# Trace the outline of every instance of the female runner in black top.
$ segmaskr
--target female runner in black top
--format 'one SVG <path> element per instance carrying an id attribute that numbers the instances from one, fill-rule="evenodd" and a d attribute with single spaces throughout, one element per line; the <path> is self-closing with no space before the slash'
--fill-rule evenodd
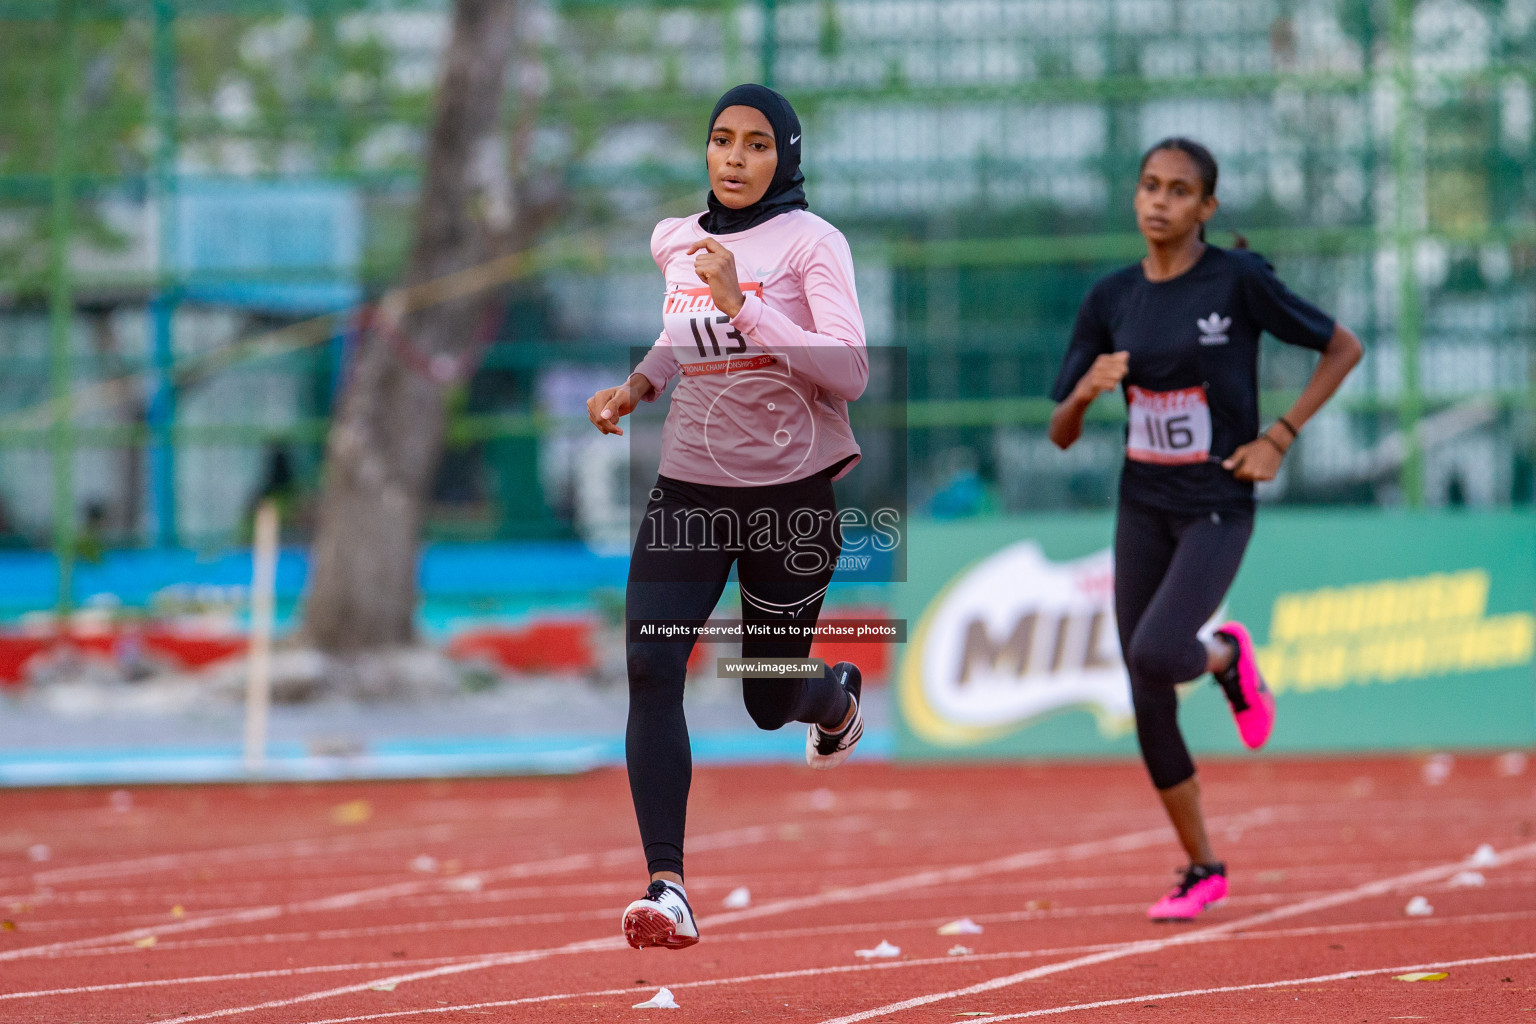
<path id="1" fill-rule="evenodd" d="M 1246 746 L 1262 746 L 1273 724 L 1274 702 L 1258 673 L 1249 636 L 1240 623 L 1226 622 L 1206 641 L 1196 634 L 1217 610 L 1235 576 L 1254 524 L 1253 483 L 1273 479 L 1297 434 L 1362 357 L 1361 343 L 1351 331 L 1288 290 L 1260 255 L 1206 244 L 1203 227 L 1216 210 L 1217 163 L 1203 145 L 1174 137 L 1156 144 L 1143 157 L 1134 206 L 1147 257 L 1098 281 L 1083 302 L 1051 397 L 1058 403 L 1050 421 L 1049 436 L 1063 450 L 1079 439 L 1087 407 L 1101 394 L 1123 386 L 1129 417 L 1114 549 L 1114 587 L 1119 636 L 1131 683 L 1138 738 L 1145 763 L 1190 862 L 1179 885 L 1147 911 L 1152 920 L 1189 920 L 1227 894 L 1226 866 L 1217 860 L 1204 827 L 1194 766 L 1178 727 L 1176 685 L 1211 671 L 1226 693 Z M 1267 330 L 1282 341 L 1322 353 L 1308 384 L 1286 414 L 1260 432 L 1257 373 L 1260 334 Z"/>

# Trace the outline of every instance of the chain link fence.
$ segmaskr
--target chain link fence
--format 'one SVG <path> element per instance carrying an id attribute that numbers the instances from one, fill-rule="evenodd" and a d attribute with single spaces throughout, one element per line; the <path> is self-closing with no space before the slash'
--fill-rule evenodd
<path id="1" fill-rule="evenodd" d="M 1183 133 L 1209 144 L 1223 164 L 1214 242 L 1240 231 L 1289 283 L 1361 334 L 1368 357 L 1261 496 L 1277 502 L 1496 507 L 1533 502 L 1536 452 L 1536 166 L 1533 162 L 1536 3 L 1529 0 L 782 0 L 652 3 L 525 0 L 506 111 L 508 143 L 482 153 L 509 218 L 533 200 L 559 206 L 473 376 L 452 390 L 452 444 L 439 473 L 430 533 L 449 538 L 622 537 L 624 452 L 585 426 L 584 397 L 625 372 L 632 348 L 656 337 L 659 281 L 647 248 L 654 221 L 702 206 L 704 120 L 717 94 L 736 81 L 763 80 L 786 92 L 802 114 L 810 204 L 851 237 L 871 344 L 905 348 L 906 465 L 913 511 L 949 517 L 1108 504 L 1120 458 L 1117 413 L 1103 402 L 1082 444 L 1062 455 L 1044 437 L 1048 391 L 1079 300 L 1095 278 L 1141 253 L 1129 207 L 1139 154 L 1160 136 Z M 415 185 L 449 13 L 447 3 L 229 0 L 0 1 L 0 358 L 0 543 L 81 552 L 108 545 L 222 546 L 242 540 L 257 496 L 279 495 L 296 540 L 308 529 L 327 422 L 354 345 L 410 343 L 365 330 L 356 310 L 396 281 L 409 240 Z M 1279 412 L 1307 379 L 1309 357 L 1273 345 L 1261 367 L 1266 411 Z M 862 414 L 874 425 L 902 395 L 873 395 Z"/>

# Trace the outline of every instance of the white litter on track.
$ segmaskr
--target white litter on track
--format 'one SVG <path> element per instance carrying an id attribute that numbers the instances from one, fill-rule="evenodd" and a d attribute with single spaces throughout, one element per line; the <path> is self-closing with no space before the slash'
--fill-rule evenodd
<path id="1" fill-rule="evenodd" d="M 1436 786 L 1444 784 L 1450 777 L 1455 767 L 1455 758 L 1448 754 L 1434 754 L 1422 765 L 1421 772 L 1423 780 L 1427 785 Z"/>
<path id="2" fill-rule="evenodd" d="M 855 955 L 865 959 L 892 958 L 899 956 L 901 952 L 901 948 L 882 939 L 878 945 L 870 949 L 860 949 L 855 951 Z"/>
<path id="3" fill-rule="evenodd" d="M 984 933 L 984 928 L 968 917 L 965 917 L 945 924 L 939 927 L 938 934 L 946 936 L 980 934 Z"/>
<path id="4" fill-rule="evenodd" d="M 633 1008 L 637 1009 L 654 1008 L 664 1008 L 673 1009 L 680 1008 L 670 990 L 663 986 L 652 998 L 640 1003 L 634 1004 Z"/>
<path id="5" fill-rule="evenodd" d="M 1500 859 L 1498 854 L 1491 844 L 1484 843 L 1478 846 L 1472 857 L 1470 862 L 1473 867 L 1493 867 L 1499 865 Z"/>

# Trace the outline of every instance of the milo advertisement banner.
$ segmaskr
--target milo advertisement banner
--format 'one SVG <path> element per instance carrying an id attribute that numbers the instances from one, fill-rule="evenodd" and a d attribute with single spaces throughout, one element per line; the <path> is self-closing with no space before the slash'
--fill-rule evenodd
<path id="1" fill-rule="evenodd" d="M 1278 722 L 1266 750 L 1279 752 L 1524 747 L 1536 743 L 1536 518 L 1528 514 L 1466 514 L 1262 511 L 1241 572 L 1210 626 L 1232 617 L 1249 626 L 1267 682 L 1277 695 Z M 900 754 L 911 757 L 1135 756 L 1132 705 L 1113 615 L 1112 515 L 1082 515 L 912 524 L 908 579 L 900 612 L 909 621 L 910 639 L 896 677 Z M 1207 676 L 1181 688 L 1181 724 L 1193 750 L 1242 752 L 1224 697 Z"/>

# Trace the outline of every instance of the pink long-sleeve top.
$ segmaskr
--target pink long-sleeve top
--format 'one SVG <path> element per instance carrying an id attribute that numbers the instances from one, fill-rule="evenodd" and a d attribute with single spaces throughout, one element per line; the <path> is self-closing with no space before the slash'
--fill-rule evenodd
<path id="1" fill-rule="evenodd" d="M 652 253 L 666 280 L 662 334 L 636 369 L 650 381 L 658 397 L 674 377 L 680 377 L 663 429 L 661 475 L 696 483 L 731 486 L 758 486 L 804 479 L 847 459 L 837 476 L 847 473 L 861 455 L 848 419 L 847 403 L 861 395 L 869 379 L 864 327 L 855 290 L 851 251 L 842 233 L 809 211 L 793 210 L 741 232 L 711 236 L 733 253 L 745 302 L 734 318 L 718 310 L 686 250 L 705 235 L 695 216 L 661 221 L 652 235 Z"/>

